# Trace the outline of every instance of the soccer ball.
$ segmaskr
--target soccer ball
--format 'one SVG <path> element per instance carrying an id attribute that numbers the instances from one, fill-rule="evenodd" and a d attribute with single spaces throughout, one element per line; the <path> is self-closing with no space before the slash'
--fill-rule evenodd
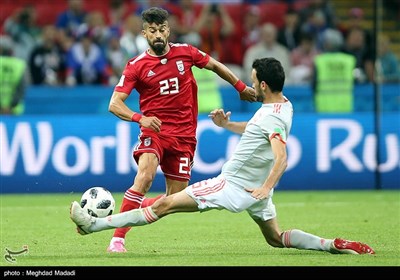
<path id="1" fill-rule="evenodd" d="M 92 187 L 85 191 L 82 196 L 80 202 L 81 207 L 87 211 L 91 216 L 102 218 L 112 214 L 115 208 L 115 201 L 110 191 L 103 187 L 95 186 L 97 187 Z"/>

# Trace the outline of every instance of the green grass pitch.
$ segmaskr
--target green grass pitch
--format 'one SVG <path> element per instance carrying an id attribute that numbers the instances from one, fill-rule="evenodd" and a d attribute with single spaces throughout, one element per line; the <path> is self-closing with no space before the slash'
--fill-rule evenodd
<path id="1" fill-rule="evenodd" d="M 339 237 L 366 242 L 375 249 L 377 255 L 335 255 L 323 252 L 305 250 L 272 248 L 264 240 L 257 226 L 251 219 L 246 212 L 235 214 L 225 211 L 212 210 L 204 213 L 180 213 L 171 215 L 153 224 L 134 228 L 128 233 L 126 241 L 127 254 L 112 254 L 105 252 L 114 230 L 104 231 L 85 236 L 78 235 L 69 216 L 70 201 L 81 199 L 79 193 L 62 194 L 1 194 L 1 246 L 3 253 L 1 263 L 3 270 L 21 267 L 35 267 L 52 266 L 73 267 L 77 266 L 140 267 L 178 266 L 182 267 L 205 266 L 251 267 L 302 266 L 349 266 L 376 267 L 381 266 L 400 267 L 400 191 L 286 191 L 277 189 L 274 195 L 274 200 L 277 210 L 279 223 L 282 230 L 297 228 L 327 238 Z M 13 261 L 6 257 L 8 251 L 17 252 L 22 250 L 26 244 L 29 252 L 14 255 Z M 123 193 L 114 193 L 118 210 Z"/>

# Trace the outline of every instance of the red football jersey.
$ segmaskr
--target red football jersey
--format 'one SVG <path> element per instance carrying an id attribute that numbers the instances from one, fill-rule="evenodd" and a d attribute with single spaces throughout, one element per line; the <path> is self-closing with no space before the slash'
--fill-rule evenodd
<path id="1" fill-rule="evenodd" d="M 209 62 L 209 55 L 188 44 L 169 43 L 170 48 L 169 52 L 161 56 L 155 56 L 145 52 L 129 60 L 123 72 L 120 81 L 113 90 L 129 94 L 135 89 L 139 94 L 139 104 L 141 112 L 146 116 L 157 116 L 162 122 L 161 129 L 161 133 L 169 135 L 180 136 L 196 136 L 197 120 L 198 116 L 197 85 L 191 69 L 194 66 L 202 68 Z"/>

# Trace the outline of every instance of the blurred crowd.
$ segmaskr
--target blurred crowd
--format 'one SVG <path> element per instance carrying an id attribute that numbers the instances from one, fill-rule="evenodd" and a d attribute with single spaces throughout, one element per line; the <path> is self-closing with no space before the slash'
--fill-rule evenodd
<path id="1" fill-rule="evenodd" d="M 61 85 L 69 86 L 90 84 L 115 85 L 128 59 L 133 57 L 147 49 L 147 42 L 142 36 L 141 12 L 151 6 L 163 7 L 170 12 L 171 42 L 190 43 L 226 64 L 239 74 L 244 81 L 250 84 L 249 74 L 252 62 L 255 58 L 273 56 L 282 62 L 287 78 L 286 85 L 308 84 L 312 81 L 315 56 L 326 51 L 327 31 L 336 31 L 341 35 L 334 38 L 341 52 L 353 55 L 356 60 L 354 78 L 356 83 L 367 83 L 378 79 L 383 82 L 400 82 L 399 59 L 391 49 L 391 42 L 389 37 L 380 33 L 376 51 L 372 31 L 365 28 L 363 24 L 365 18 L 364 11 L 357 7 L 352 7 L 344 24 L 338 21 L 331 2 L 327 0 L 317 0 L 233 1 L 229 3 L 212 4 L 203 1 L 187 0 L 151 0 L 145 1 L 109 0 L 107 9 L 99 10 L 88 9 L 85 2 L 90 0 L 65 0 L 67 8 L 56 16 L 54 24 L 38 25 L 37 10 L 34 3 L 21 7 L 8 16 L 3 23 L 0 44 L 0 49 L 10 50 L 10 55 L 20 58 L 27 62 L 30 85 Z M 375 53 L 379 64 L 375 65 Z"/>

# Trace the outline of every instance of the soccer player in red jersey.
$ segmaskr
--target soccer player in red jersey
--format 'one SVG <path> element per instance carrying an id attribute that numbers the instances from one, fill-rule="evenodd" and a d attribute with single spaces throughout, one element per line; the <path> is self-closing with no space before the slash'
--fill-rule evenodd
<path id="1" fill-rule="evenodd" d="M 109 111 L 121 119 L 127 121 L 137 122 L 140 127 L 139 143 L 134 149 L 133 156 L 138 164 L 138 170 L 132 186 L 126 191 L 120 208 L 120 212 L 148 206 L 161 196 L 154 198 L 145 198 L 145 194 L 149 191 L 159 164 L 166 180 L 166 196 L 178 192 L 186 188 L 190 178 L 194 155 L 197 143 L 196 134 L 198 113 L 197 96 L 197 85 L 191 70 L 192 67 L 204 68 L 212 71 L 234 86 L 239 93 L 239 99 L 252 102 L 256 101 L 254 89 L 245 84 L 225 65 L 190 44 L 178 44 L 169 42 L 170 28 L 168 24 L 168 12 L 161 8 L 152 7 L 142 12 L 143 29 L 141 34 L 147 39 L 149 46 L 148 50 L 128 61 L 119 82 L 115 87 L 109 105 Z M 125 237 L 130 227 L 116 229 L 107 249 L 108 252 L 126 252 L 125 245 Z M 124 102 L 135 88 L 139 95 L 139 104 L 141 113 L 132 111 Z"/>

